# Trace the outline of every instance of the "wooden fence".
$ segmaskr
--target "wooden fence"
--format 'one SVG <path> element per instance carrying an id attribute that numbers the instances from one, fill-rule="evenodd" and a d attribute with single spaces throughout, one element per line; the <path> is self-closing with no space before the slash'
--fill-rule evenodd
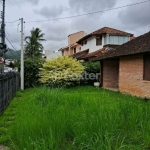
<path id="1" fill-rule="evenodd" d="M 20 75 L 18 73 L 12 72 L 7 72 L 9 73 L 0 74 L 0 116 L 6 108 L 10 102 L 14 97 L 16 93 L 19 88 Z"/>

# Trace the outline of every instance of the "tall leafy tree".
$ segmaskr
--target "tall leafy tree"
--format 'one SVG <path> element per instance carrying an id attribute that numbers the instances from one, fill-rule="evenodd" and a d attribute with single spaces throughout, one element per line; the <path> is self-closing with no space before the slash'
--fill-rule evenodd
<path id="1" fill-rule="evenodd" d="M 31 59 L 40 58 L 41 56 L 44 48 L 43 45 L 40 43 L 43 41 L 45 41 L 45 39 L 43 38 L 45 34 L 43 33 L 42 32 L 39 28 L 34 28 L 30 31 L 31 35 L 30 36 L 26 36 L 25 39 L 26 43 L 25 48 L 25 56 L 28 58 L 33 58 Z"/>

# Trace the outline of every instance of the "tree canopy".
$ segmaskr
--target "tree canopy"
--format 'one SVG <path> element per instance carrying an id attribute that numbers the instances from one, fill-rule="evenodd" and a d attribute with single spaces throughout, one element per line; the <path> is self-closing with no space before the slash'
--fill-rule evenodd
<path id="1" fill-rule="evenodd" d="M 28 58 L 33 58 L 31 59 L 40 58 L 41 56 L 44 48 L 43 45 L 40 43 L 43 41 L 45 41 L 45 39 L 43 38 L 45 34 L 43 33 L 42 32 L 39 28 L 34 28 L 30 31 L 31 35 L 30 36 L 26 36 L 25 39 L 26 43 L 25 48 L 25 56 Z"/>
<path id="2" fill-rule="evenodd" d="M 40 69 L 40 82 L 50 86 L 56 86 L 60 87 L 65 86 L 70 86 L 74 85 L 79 84 L 80 80 L 80 75 L 83 73 L 84 69 L 84 68 L 80 62 L 75 59 L 74 59 L 71 57 L 63 56 L 61 56 L 57 58 L 53 58 L 52 60 L 48 60 L 44 62 L 43 66 L 44 67 Z"/>

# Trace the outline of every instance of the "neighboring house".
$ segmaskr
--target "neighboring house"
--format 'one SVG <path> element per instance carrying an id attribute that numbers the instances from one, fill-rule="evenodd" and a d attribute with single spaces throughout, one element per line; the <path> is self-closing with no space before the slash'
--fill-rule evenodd
<path id="1" fill-rule="evenodd" d="M 9 65 L 10 63 L 14 63 L 14 60 L 12 59 L 5 59 L 5 65 Z"/>
<path id="2" fill-rule="evenodd" d="M 62 54 L 60 51 L 56 52 L 55 51 L 45 50 L 45 56 L 47 60 L 51 60 L 52 58 L 56 58 L 63 55 Z"/>
<path id="3" fill-rule="evenodd" d="M 78 54 L 76 54 L 70 55 L 73 57 L 79 60 L 89 61 L 95 57 L 100 53 L 103 53 L 114 49 L 118 46 L 123 44 L 129 41 L 134 39 L 135 38 L 133 34 L 122 31 L 115 29 L 107 27 L 104 27 L 91 33 L 80 39 L 77 43 L 82 45 L 81 47 L 80 58 Z M 85 50 L 88 50 L 88 52 L 85 56 Z M 83 54 L 82 52 L 83 50 Z"/>
<path id="4" fill-rule="evenodd" d="M 81 32 L 77 32 L 69 35 L 68 38 L 68 46 L 64 47 L 58 50 L 61 51 L 63 56 L 69 56 L 76 53 L 81 51 L 81 45 L 75 42 L 77 42 L 77 41 L 85 36 L 85 32 L 83 31 L 79 31 Z"/>
<path id="5" fill-rule="evenodd" d="M 118 47 L 114 50 L 109 51 L 105 53 L 101 54 L 92 60 L 95 61 L 100 61 L 101 65 L 101 86 L 105 88 L 112 89 L 119 89 L 121 92 L 130 94 L 145 98 L 150 98 L 150 32 L 138 37 L 137 38 L 122 45 Z"/>
<path id="6" fill-rule="evenodd" d="M 109 44 L 110 45 L 121 45 L 129 41 L 134 38 L 133 34 L 122 31 L 115 29 L 107 27 L 104 27 L 91 33 L 85 36 L 78 41 L 77 42 L 77 43 L 82 45 L 81 47 L 81 51 L 88 49 L 89 49 L 89 53 L 90 53 L 103 48 L 104 46 Z"/>

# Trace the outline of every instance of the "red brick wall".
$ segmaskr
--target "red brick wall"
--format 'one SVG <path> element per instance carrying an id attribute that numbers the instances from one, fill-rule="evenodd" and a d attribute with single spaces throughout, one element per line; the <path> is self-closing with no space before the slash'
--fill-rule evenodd
<path id="1" fill-rule="evenodd" d="M 116 60 L 104 60 L 103 63 L 103 87 L 106 88 L 118 88 L 119 72 L 119 61 L 118 59 Z"/>
<path id="2" fill-rule="evenodd" d="M 145 97 L 150 98 L 150 81 L 144 81 L 143 78 L 143 55 L 133 55 L 135 56 L 131 56 L 121 57 L 120 59 L 120 63 L 119 80 L 119 90 L 122 92 L 138 96 L 143 97 Z"/>

